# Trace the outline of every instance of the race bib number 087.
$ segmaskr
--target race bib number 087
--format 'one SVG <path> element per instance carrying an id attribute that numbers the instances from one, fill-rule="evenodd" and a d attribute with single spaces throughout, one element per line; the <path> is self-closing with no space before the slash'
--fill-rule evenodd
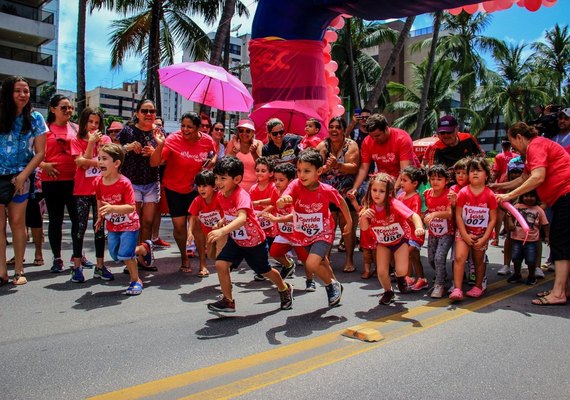
<path id="1" fill-rule="evenodd" d="M 323 231 L 323 217 L 322 213 L 297 213 L 293 213 L 294 221 L 293 219 L 294 230 L 303 234 L 308 237 L 312 237 L 317 235 Z"/>

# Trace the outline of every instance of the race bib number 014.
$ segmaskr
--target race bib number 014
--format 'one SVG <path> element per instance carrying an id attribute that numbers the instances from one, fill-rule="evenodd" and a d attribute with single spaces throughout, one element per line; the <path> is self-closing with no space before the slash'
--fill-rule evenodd
<path id="1" fill-rule="evenodd" d="M 249 236 L 246 229 L 245 230 L 245 226 L 243 226 L 231 232 L 230 235 L 234 240 L 239 241 L 248 240 Z M 225 217 L 228 224 L 232 221 L 236 219 L 236 217 L 234 216 L 226 215 Z"/>
<path id="2" fill-rule="evenodd" d="M 323 221 L 323 217 L 322 213 L 297 213 L 293 213 L 294 221 L 293 219 L 294 230 L 303 234 L 308 237 L 312 237 L 317 235 L 323 231 L 324 227 Z"/>

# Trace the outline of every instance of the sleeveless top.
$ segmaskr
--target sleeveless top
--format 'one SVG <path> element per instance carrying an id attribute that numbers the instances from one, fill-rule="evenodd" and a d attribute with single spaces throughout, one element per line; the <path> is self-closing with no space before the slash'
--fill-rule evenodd
<path id="1" fill-rule="evenodd" d="M 331 170 L 321 175 L 320 181 L 334 187 L 344 197 L 349 190 L 352 189 L 355 179 L 355 174 L 345 174 L 336 169 L 331 169 Z M 337 157 L 337 162 L 341 163 L 345 163 L 345 156 L 349 148 L 350 143 L 353 139 L 345 139 L 343 146 L 339 155 L 332 154 Z M 329 138 L 325 139 L 326 157 L 327 159 L 332 153 L 332 144 Z"/>

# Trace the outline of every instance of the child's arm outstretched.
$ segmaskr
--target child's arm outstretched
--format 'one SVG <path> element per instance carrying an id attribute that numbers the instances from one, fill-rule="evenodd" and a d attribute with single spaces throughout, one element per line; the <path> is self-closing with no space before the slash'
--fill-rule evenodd
<path id="1" fill-rule="evenodd" d="M 368 230 L 370 227 L 370 220 L 375 217 L 374 216 L 375 212 L 370 208 L 364 208 L 360 211 L 359 220 L 359 224 L 362 232 L 363 231 Z"/>
<path id="2" fill-rule="evenodd" d="M 237 213 L 237 217 L 228 224 L 222 227 L 213 230 L 208 234 L 207 239 L 207 243 L 212 243 L 236 230 L 242 227 L 246 222 L 247 217 L 247 213 L 245 209 L 239 209 Z"/>
<path id="3" fill-rule="evenodd" d="M 419 237 L 423 237 L 425 234 L 424 226 L 421 218 L 415 211 L 409 219 L 413 222 L 415 229 L 415 236 Z"/>

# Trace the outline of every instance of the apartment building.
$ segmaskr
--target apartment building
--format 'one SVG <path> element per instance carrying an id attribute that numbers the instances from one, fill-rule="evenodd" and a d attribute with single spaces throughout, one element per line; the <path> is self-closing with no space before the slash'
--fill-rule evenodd
<path id="1" fill-rule="evenodd" d="M 124 121 L 128 121 L 133 115 L 136 109 L 137 104 L 141 99 L 140 86 L 143 82 L 124 82 L 121 89 L 114 89 L 102 87 L 98 87 L 86 93 L 86 103 L 88 107 L 97 108 L 99 107 L 105 110 L 106 115 L 116 116 L 121 117 Z"/>

